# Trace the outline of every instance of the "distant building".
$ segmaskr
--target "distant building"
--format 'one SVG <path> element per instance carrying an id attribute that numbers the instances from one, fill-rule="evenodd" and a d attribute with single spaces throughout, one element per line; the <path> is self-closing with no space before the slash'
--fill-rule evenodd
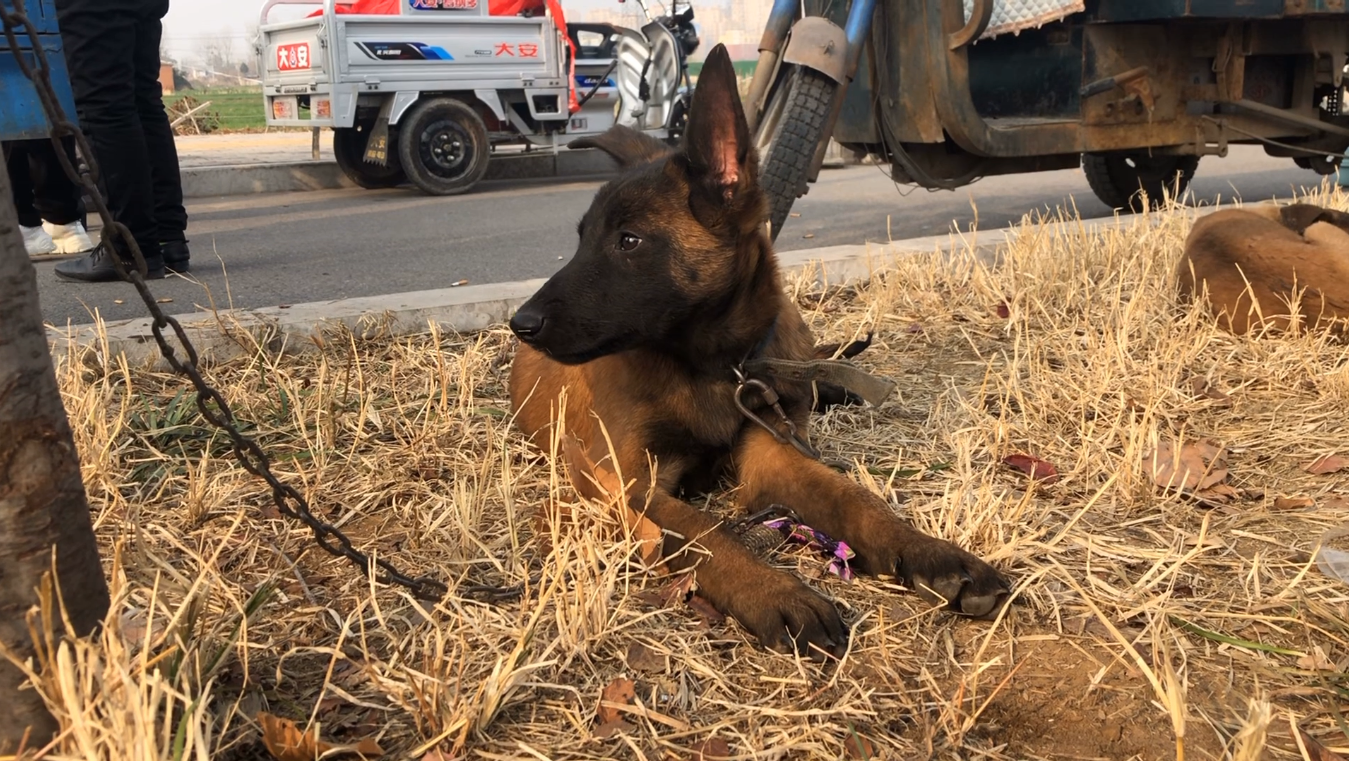
<path id="1" fill-rule="evenodd" d="M 159 74 L 158 78 L 164 94 L 166 95 L 175 93 L 174 68 L 173 62 L 161 61 Z"/>

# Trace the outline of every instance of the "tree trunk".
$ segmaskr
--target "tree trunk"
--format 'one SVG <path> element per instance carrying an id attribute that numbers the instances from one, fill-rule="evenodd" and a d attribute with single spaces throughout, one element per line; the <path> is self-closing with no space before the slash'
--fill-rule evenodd
<path id="1" fill-rule="evenodd" d="M 25 657 L 33 652 L 25 616 L 38 599 L 36 591 L 43 573 L 50 570 L 55 547 L 60 591 L 77 636 L 92 632 L 107 613 L 109 602 L 76 451 L 58 387 L 40 312 L 35 271 L 23 247 L 7 173 L 0 172 L 0 641 Z M 18 690 L 24 678 L 9 662 L 0 657 L 0 749 L 0 754 L 12 753 L 28 731 L 28 748 L 41 747 L 51 740 L 57 725 L 34 690 Z"/>

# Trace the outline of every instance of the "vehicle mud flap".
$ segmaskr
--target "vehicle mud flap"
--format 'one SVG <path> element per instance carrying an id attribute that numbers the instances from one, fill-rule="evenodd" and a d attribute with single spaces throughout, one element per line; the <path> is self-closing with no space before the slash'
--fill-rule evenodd
<path id="1" fill-rule="evenodd" d="M 369 136 L 363 158 L 364 162 L 384 167 L 389 166 L 389 119 L 394 99 L 390 97 L 385 99 L 381 106 Z"/>

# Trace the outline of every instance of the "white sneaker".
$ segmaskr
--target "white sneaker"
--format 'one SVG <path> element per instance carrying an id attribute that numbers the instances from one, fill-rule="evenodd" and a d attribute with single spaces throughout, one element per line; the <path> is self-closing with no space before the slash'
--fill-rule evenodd
<path id="1" fill-rule="evenodd" d="M 81 222 L 76 221 L 65 225 L 58 225 L 44 222 L 43 228 L 55 245 L 55 253 L 66 254 L 78 254 L 92 250 L 95 246 Z"/>
<path id="2" fill-rule="evenodd" d="M 57 251 L 56 244 L 42 226 L 31 227 L 21 226 L 22 235 L 26 251 L 29 256 L 37 256 L 51 254 Z"/>

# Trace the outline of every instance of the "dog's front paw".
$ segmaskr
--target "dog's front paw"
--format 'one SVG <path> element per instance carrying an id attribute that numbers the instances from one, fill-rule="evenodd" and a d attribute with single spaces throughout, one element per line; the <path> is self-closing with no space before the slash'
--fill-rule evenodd
<path id="1" fill-rule="evenodd" d="M 905 526 L 870 552 L 863 548 L 861 555 L 868 572 L 887 575 L 894 574 L 929 603 L 946 605 L 947 609 L 958 614 L 979 618 L 992 617 L 1010 593 L 1008 585 L 993 567 L 971 554 L 948 542 L 924 535 Z"/>
<path id="2" fill-rule="evenodd" d="M 757 638 L 765 647 L 782 652 L 794 652 L 819 660 L 829 656 L 841 656 L 846 648 L 848 630 L 832 603 L 789 574 L 764 568 L 763 572 L 740 578 L 740 582 L 727 585 L 720 600 L 713 601 Z"/>
<path id="3" fill-rule="evenodd" d="M 989 617 L 996 613 L 1011 591 L 995 568 L 975 556 L 946 541 L 924 536 L 922 540 L 913 542 L 902 550 L 896 570 L 903 582 L 929 602 L 935 604 L 944 602 L 951 611 L 964 615 L 980 618 Z"/>

